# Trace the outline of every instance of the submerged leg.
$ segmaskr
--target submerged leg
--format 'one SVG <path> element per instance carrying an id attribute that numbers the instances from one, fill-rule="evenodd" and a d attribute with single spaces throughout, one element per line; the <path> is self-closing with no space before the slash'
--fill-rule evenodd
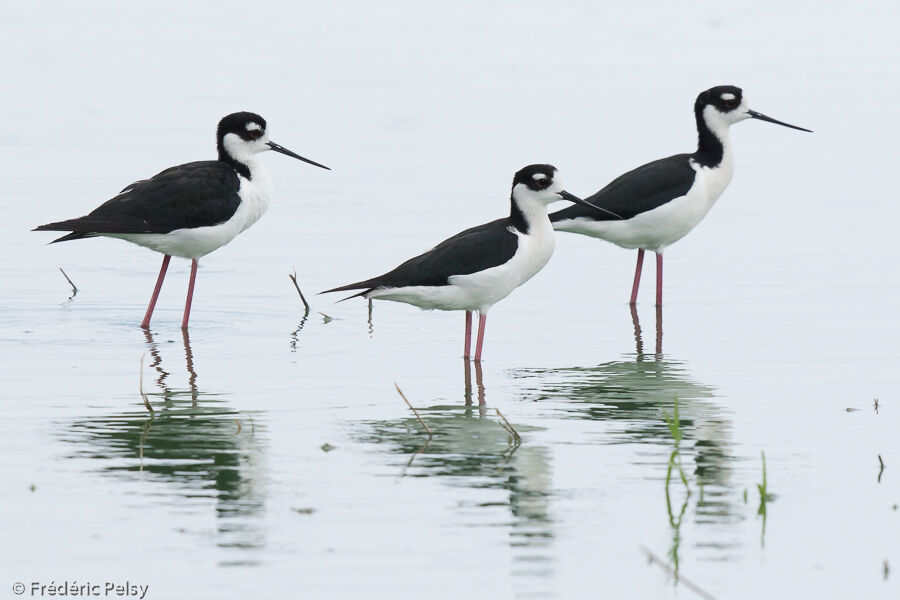
<path id="1" fill-rule="evenodd" d="M 157 282 L 155 287 L 144 318 L 140 326 L 145 329 L 149 328 L 150 321 L 161 289 L 171 256 L 169 255 L 164 255 Z"/>
<path id="2" fill-rule="evenodd" d="M 656 253 L 656 264 L 657 270 L 656 279 L 656 306 L 662 306 L 662 297 L 663 275 L 663 253 Z"/>
<path id="3" fill-rule="evenodd" d="M 471 355 L 470 354 L 471 341 L 472 321 L 472 311 L 467 310 L 465 314 L 465 335 L 464 358 L 468 359 Z"/>
<path id="4" fill-rule="evenodd" d="M 476 351 L 474 359 L 476 361 L 481 361 L 483 341 L 485 329 L 487 315 L 485 314 L 479 313 L 479 324 L 476 347 Z"/>
<path id="5" fill-rule="evenodd" d="M 630 305 L 635 305 L 639 288 L 642 266 L 644 255 L 644 250 L 639 248 L 638 254 L 633 285 L 630 301 Z"/>
<path id="6" fill-rule="evenodd" d="M 198 259 L 192 259 L 191 267 L 191 271 L 187 296 L 182 324 L 182 329 L 186 330 L 188 327 L 193 294 L 197 271 L 198 265 Z"/>

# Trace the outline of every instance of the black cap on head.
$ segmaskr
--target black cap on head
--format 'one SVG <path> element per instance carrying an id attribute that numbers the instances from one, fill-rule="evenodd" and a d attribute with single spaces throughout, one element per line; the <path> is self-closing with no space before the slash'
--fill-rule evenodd
<path id="1" fill-rule="evenodd" d="M 525 167 L 517 172 L 514 177 L 512 185 L 514 187 L 519 184 L 524 184 L 530 189 L 534 191 L 539 191 L 545 189 L 551 185 L 557 170 L 554 166 L 546 164 L 534 164 Z"/>
<path id="2" fill-rule="evenodd" d="M 220 142 L 228 133 L 233 133 L 248 141 L 256 139 L 262 136 L 266 129 L 266 120 L 259 115 L 251 112 L 237 112 L 228 115 L 221 119 L 218 125 L 217 132 L 217 138 Z"/>
<path id="3" fill-rule="evenodd" d="M 729 112 L 737 108 L 742 102 L 742 89 L 732 85 L 723 85 L 711 88 L 699 94 L 695 104 L 695 110 L 698 114 L 702 112 L 705 106 L 709 105 L 713 106 L 723 113 Z"/>

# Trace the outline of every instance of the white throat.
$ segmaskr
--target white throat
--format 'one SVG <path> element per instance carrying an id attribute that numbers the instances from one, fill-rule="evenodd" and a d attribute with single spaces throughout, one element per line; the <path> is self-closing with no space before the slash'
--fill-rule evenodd
<path id="1" fill-rule="evenodd" d="M 229 133 L 223 137 L 223 146 L 226 153 L 234 160 L 247 166 L 253 172 L 255 168 L 259 168 L 256 159 L 257 149 L 252 145 L 248 143 L 235 134 Z"/>

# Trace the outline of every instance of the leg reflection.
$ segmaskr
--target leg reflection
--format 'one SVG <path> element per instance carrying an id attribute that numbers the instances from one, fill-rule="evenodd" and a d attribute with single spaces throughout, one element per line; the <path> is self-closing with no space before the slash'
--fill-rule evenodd
<path id="1" fill-rule="evenodd" d="M 636 307 L 633 303 L 629 305 L 632 318 L 632 322 L 634 329 L 634 337 L 636 345 L 636 354 L 640 359 L 643 355 L 643 345 L 641 329 L 639 321 L 639 318 Z"/>
<path id="2" fill-rule="evenodd" d="M 655 308 L 656 316 L 656 348 L 655 350 L 657 355 L 662 354 L 663 322 L 662 321 L 663 312 L 662 314 L 662 304 L 657 304 Z"/>
<path id="3" fill-rule="evenodd" d="M 189 333 L 186 328 L 182 330 L 186 362 L 186 367 L 189 374 L 189 385 L 191 393 L 192 405 L 196 406 L 198 398 L 198 391 L 196 383 L 197 375 L 194 369 L 192 349 L 191 349 Z"/>
<path id="4" fill-rule="evenodd" d="M 644 355 L 642 333 L 639 318 L 636 307 L 630 304 L 630 310 L 634 332 L 634 336 L 636 347 L 636 353 L 638 360 L 642 359 Z M 655 354 L 659 357 L 662 353 L 662 339 L 663 335 L 662 314 L 662 306 L 658 304 L 655 308 L 656 322 Z"/>
<path id="5" fill-rule="evenodd" d="M 465 406 L 470 407 L 473 405 L 472 400 L 472 384 L 471 373 L 474 363 L 475 375 L 475 382 L 477 390 L 477 395 L 479 411 L 479 416 L 484 418 L 486 410 L 485 388 L 483 382 L 483 372 L 481 362 L 476 362 L 472 363 L 468 359 L 464 359 L 464 392 Z M 471 411 L 467 410 L 465 416 L 471 416 Z"/>

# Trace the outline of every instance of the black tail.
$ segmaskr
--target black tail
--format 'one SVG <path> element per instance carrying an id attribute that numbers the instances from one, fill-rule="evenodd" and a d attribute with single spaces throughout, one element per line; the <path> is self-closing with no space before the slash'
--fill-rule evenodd
<path id="1" fill-rule="evenodd" d="M 361 292 L 354 294 L 338 301 L 341 302 L 358 297 L 364 297 L 378 286 L 374 279 L 368 280 L 334 288 L 318 293 L 321 294 L 344 291 L 361 290 Z"/>
<path id="2" fill-rule="evenodd" d="M 51 241 L 50 243 L 55 243 L 73 240 L 80 239 L 88 237 L 94 237 L 94 234 L 87 233 L 81 232 L 72 232 Z"/>
<path id="3" fill-rule="evenodd" d="M 51 223 L 39 226 L 31 231 L 70 231 L 72 232 L 50 242 L 51 243 L 80 239 L 87 237 L 92 237 L 95 233 L 88 231 L 84 231 L 78 224 L 78 219 L 64 221 Z"/>

